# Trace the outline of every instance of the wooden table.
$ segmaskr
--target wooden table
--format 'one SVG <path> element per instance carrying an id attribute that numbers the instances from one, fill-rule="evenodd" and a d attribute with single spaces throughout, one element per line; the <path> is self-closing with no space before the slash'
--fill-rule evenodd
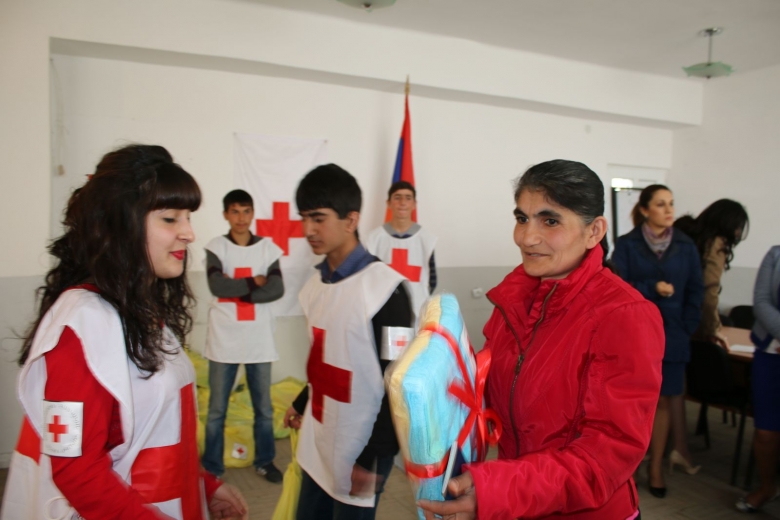
<path id="1" fill-rule="evenodd" d="M 730 345 L 743 345 L 752 346 L 753 342 L 750 338 L 750 330 L 732 327 L 722 327 L 721 331 L 727 338 Z M 754 356 L 752 352 L 738 352 L 730 351 L 729 356 L 736 361 L 748 362 L 752 362 Z"/>

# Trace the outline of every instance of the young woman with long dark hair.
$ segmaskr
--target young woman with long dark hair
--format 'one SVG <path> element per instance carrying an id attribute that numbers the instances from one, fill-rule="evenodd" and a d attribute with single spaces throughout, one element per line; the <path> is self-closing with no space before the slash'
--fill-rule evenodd
<path id="1" fill-rule="evenodd" d="M 703 270 L 704 288 L 705 292 L 702 308 L 702 318 L 694 338 L 715 343 L 725 348 L 729 346 L 727 338 L 722 334 L 718 308 L 722 274 L 729 269 L 735 247 L 748 236 L 749 219 L 745 208 L 738 202 L 728 199 L 721 199 L 714 202 L 694 218 L 690 215 L 686 215 L 677 220 L 674 225 L 694 240 L 700 255 Z"/>
<path id="2" fill-rule="evenodd" d="M 57 263 L 44 278 L 38 315 L 22 345 L 18 393 L 25 416 L 3 500 L 2 519 L 47 518 L 207 519 L 209 509 L 216 518 L 246 517 L 246 504 L 237 490 L 200 471 L 196 439 L 197 418 L 194 370 L 181 345 L 193 322 L 190 313 L 192 295 L 186 281 L 187 246 L 194 240 L 189 214 L 200 206 L 201 192 L 195 180 L 160 146 L 130 145 L 104 155 L 90 179 L 70 197 L 65 213 L 64 232 L 49 248 Z"/>

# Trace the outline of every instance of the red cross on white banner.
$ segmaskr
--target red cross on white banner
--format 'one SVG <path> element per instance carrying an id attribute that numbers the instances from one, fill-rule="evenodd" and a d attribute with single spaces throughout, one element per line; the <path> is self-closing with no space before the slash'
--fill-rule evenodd
<path id="1" fill-rule="evenodd" d="M 303 238 L 302 220 L 290 220 L 289 215 L 289 202 L 273 202 L 273 218 L 269 220 L 256 219 L 256 235 L 264 237 L 271 237 L 274 243 L 283 250 L 285 256 L 289 255 L 289 238 Z"/>
<path id="2" fill-rule="evenodd" d="M 181 427 L 180 440 L 178 444 L 141 450 L 133 464 L 131 471 L 131 486 L 149 503 L 159 503 L 177 499 L 181 499 L 182 519 L 203 520 L 200 493 L 200 463 L 198 458 L 196 437 L 197 427 L 193 387 L 191 382 L 180 390 L 181 416 Z"/>
<path id="3" fill-rule="evenodd" d="M 218 298 L 218 301 L 222 303 L 236 303 L 237 319 L 239 321 L 255 321 L 255 305 L 252 303 L 243 301 L 236 297 L 231 298 Z M 239 267 L 234 270 L 234 277 L 235 279 L 252 277 L 252 270 L 248 267 Z"/>
<path id="4" fill-rule="evenodd" d="M 60 435 L 67 434 L 68 432 L 68 428 L 66 424 L 60 424 L 60 415 L 54 415 L 52 422 L 48 424 L 48 432 L 53 434 L 53 442 L 58 443 Z"/>
<path id="5" fill-rule="evenodd" d="M 412 282 L 419 282 L 420 280 L 422 267 L 418 266 L 413 266 L 408 264 L 408 250 L 406 249 L 392 248 L 392 259 L 390 265 L 392 268 Z"/>
<path id="6" fill-rule="evenodd" d="M 351 403 L 351 384 L 352 372 L 324 363 L 324 345 L 326 331 L 312 326 L 313 336 L 313 341 L 307 364 L 307 375 L 312 388 L 311 402 L 312 416 L 322 424 L 325 395 L 339 402 Z"/>

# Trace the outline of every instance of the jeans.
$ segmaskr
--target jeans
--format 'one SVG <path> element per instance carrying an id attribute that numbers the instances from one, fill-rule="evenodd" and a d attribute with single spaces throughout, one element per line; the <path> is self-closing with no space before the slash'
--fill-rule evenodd
<path id="1" fill-rule="evenodd" d="M 334 499 L 323 490 L 306 472 L 302 470 L 302 480 L 297 512 L 296 520 L 374 520 L 378 503 L 386 481 L 392 469 L 394 461 L 394 456 L 388 456 L 377 459 L 377 475 L 382 477 L 382 481 L 376 493 L 374 507 L 362 507 L 345 504 Z"/>
<path id="2" fill-rule="evenodd" d="M 234 383 L 239 364 L 222 363 L 209 360 L 209 381 L 210 391 L 209 408 L 206 427 L 205 448 L 202 458 L 203 467 L 213 475 L 221 476 L 225 470 L 223 458 L 224 450 L 224 426 L 230 394 Z M 275 443 L 273 427 L 273 410 L 270 393 L 271 363 L 245 364 L 246 377 L 254 412 L 254 424 L 253 433 L 255 445 L 254 465 L 256 469 L 272 462 L 275 456 Z"/>

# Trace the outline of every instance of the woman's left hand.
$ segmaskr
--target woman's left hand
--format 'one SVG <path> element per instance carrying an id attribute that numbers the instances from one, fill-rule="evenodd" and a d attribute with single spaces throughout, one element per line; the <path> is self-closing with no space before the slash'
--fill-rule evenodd
<path id="1" fill-rule="evenodd" d="M 224 482 L 215 492 L 209 505 L 209 511 L 213 519 L 235 519 L 248 520 L 248 507 L 246 502 L 240 491 L 235 487 Z"/>
<path id="2" fill-rule="evenodd" d="M 470 520 L 476 518 L 476 497 L 473 479 L 469 471 L 450 480 L 448 484 L 448 490 L 451 495 L 459 497 L 454 500 L 444 501 L 438 501 L 420 500 L 417 504 L 424 512 L 426 520 L 435 520 L 434 514 L 439 515 L 446 520 Z"/>

